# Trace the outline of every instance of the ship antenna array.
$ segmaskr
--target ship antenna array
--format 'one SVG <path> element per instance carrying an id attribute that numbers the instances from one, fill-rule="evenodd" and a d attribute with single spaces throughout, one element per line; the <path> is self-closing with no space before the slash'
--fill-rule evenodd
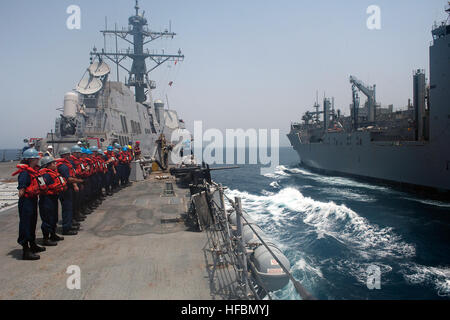
<path id="1" fill-rule="evenodd" d="M 100 31 L 104 37 L 104 48 L 100 53 L 94 48 L 90 55 L 98 57 L 99 60 L 105 58 L 117 65 L 117 78 L 119 82 L 119 67 L 125 70 L 129 76 L 126 85 L 135 88 L 135 96 L 136 102 L 145 102 L 147 97 L 145 90 L 153 89 L 150 84 L 149 77 L 149 73 L 168 61 L 184 61 L 184 56 L 179 48 L 178 54 L 163 54 L 150 53 L 148 49 L 144 51 L 144 45 L 161 38 L 172 38 L 177 34 L 167 30 L 160 32 L 151 31 L 147 27 L 147 20 L 144 16 L 145 11 L 140 15 L 138 1 L 136 1 L 135 9 L 137 13 L 129 18 L 129 29 L 118 30 L 116 24 L 114 30 L 107 30 L 107 21 L 105 18 L 105 30 Z M 111 35 L 115 36 L 115 52 L 107 52 L 106 47 L 106 35 Z M 132 45 L 134 49 L 128 49 L 121 52 L 118 48 L 118 37 Z M 121 63 L 125 58 L 130 58 L 133 62 L 130 70 Z M 146 60 L 151 59 L 152 65 L 147 71 Z M 127 38 L 132 35 L 132 39 Z"/>
<path id="2" fill-rule="evenodd" d="M 446 22 L 446 24 L 448 24 L 450 19 L 450 2 L 449 0 L 445 10 L 447 12 L 448 16 Z"/>

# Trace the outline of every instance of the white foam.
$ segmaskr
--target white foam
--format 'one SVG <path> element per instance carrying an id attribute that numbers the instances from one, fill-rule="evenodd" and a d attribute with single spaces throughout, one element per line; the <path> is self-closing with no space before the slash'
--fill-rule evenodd
<path id="1" fill-rule="evenodd" d="M 348 178 L 341 177 L 316 174 L 304 169 L 296 168 L 289 168 L 283 165 L 278 165 L 275 169 L 273 173 L 269 173 L 264 175 L 264 176 L 275 179 L 282 179 L 294 175 L 299 174 L 308 178 L 328 185 L 343 186 L 362 188 L 373 190 L 386 191 L 390 191 L 390 189 L 382 186 L 371 184 L 358 182 L 352 179 Z"/>
<path id="2" fill-rule="evenodd" d="M 432 267 L 415 264 L 406 266 L 407 271 L 404 274 L 404 278 L 409 282 L 413 284 L 417 284 L 426 283 L 434 285 L 439 296 L 446 297 L 450 296 L 450 267 Z"/>
<path id="3" fill-rule="evenodd" d="M 324 278 L 323 274 L 319 267 L 314 267 L 307 263 L 305 259 L 301 258 L 294 264 L 293 268 L 292 266 L 292 271 L 296 270 L 300 270 L 304 272 L 307 272 L 312 273 L 316 275 L 321 278 Z"/>
<path id="4" fill-rule="evenodd" d="M 290 168 L 285 170 L 295 174 L 300 174 L 308 176 L 318 176 L 318 174 L 315 174 L 309 171 L 303 169 L 295 168 Z"/>
<path id="5" fill-rule="evenodd" d="M 376 202 L 376 199 L 373 198 L 365 194 L 361 194 L 359 193 L 353 192 L 344 188 L 326 188 L 325 192 L 328 194 L 334 195 L 345 198 L 350 200 L 364 202 Z"/>
<path id="6" fill-rule="evenodd" d="M 443 202 L 439 201 L 431 200 L 427 200 L 412 198 L 406 197 L 408 198 L 403 198 L 405 199 L 422 203 L 428 205 L 436 206 L 441 207 L 450 208 L 450 203 Z"/>
<path id="7" fill-rule="evenodd" d="M 416 255 L 414 246 L 404 242 L 391 228 L 384 228 L 370 224 L 368 220 L 360 216 L 355 212 L 344 205 L 338 205 L 333 202 L 320 202 L 304 196 L 297 189 L 289 187 L 271 195 L 265 196 L 255 195 L 237 190 L 226 190 L 227 194 L 232 197 L 238 196 L 242 198 L 243 207 L 255 220 L 266 223 L 270 226 L 274 225 L 280 229 L 284 229 L 293 224 L 292 220 L 300 218 L 317 232 L 319 238 L 325 235 L 332 237 L 347 246 L 349 245 L 360 253 L 363 257 L 386 256 L 406 257 Z"/>
<path id="8" fill-rule="evenodd" d="M 274 181 L 270 183 L 270 186 L 277 189 L 280 189 L 280 186 L 278 182 L 276 181 Z"/>
<path id="9" fill-rule="evenodd" d="M 282 165 L 280 165 L 276 167 L 273 173 L 268 173 L 263 175 L 266 177 L 276 179 L 282 177 L 287 177 L 291 176 L 288 172 L 284 172 L 289 170 L 288 168 Z"/>

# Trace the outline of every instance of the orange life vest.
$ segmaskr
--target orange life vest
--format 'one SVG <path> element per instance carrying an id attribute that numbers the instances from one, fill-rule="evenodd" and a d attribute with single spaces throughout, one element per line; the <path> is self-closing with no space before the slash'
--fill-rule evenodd
<path id="1" fill-rule="evenodd" d="M 12 176 L 18 175 L 22 172 L 27 171 L 30 176 L 30 184 L 29 186 L 25 188 L 25 192 L 24 197 L 28 198 L 32 198 L 36 197 L 47 190 L 47 187 L 43 178 L 38 171 L 30 167 L 29 165 L 25 164 L 19 164 L 16 167 L 19 169 L 13 173 Z"/>
<path id="2" fill-rule="evenodd" d="M 118 158 L 120 163 L 123 164 L 127 163 L 127 159 L 125 153 L 122 151 L 120 151 Z"/>
<path id="3" fill-rule="evenodd" d="M 64 158 L 61 158 L 56 160 L 57 166 L 58 167 L 64 164 L 65 165 L 68 167 L 69 171 L 69 173 L 70 177 L 74 177 L 76 176 L 76 172 L 72 165 L 68 160 Z"/>
<path id="4" fill-rule="evenodd" d="M 88 157 L 84 158 L 84 159 L 87 165 L 88 171 L 88 176 L 90 176 L 95 173 L 96 173 L 96 165 L 94 161 L 90 158 Z"/>
<path id="5" fill-rule="evenodd" d="M 99 155 L 94 158 L 98 161 L 97 162 L 99 167 L 99 171 L 98 172 L 102 173 L 106 173 L 107 171 L 107 166 L 104 159 L 101 155 Z"/>
<path id="6" fill-rule="evenodd" d="M 47 189 L 45 193 L 45 195 L 56 195 L 62 192 L 67 186 L 67 182 L 58 172 L 47 168 L 44 168 L 39 171 L 40 175 L 49 174 L 53 181 L 53 183 L 49 185 L 47 185 Z"/>
<path id="7" fill-rule="evenodd" d="M 76 166 L 72 168 L 75 170 L 76 174 L 76 176 L 81 177 L 83 177 L 84 171 L 84 165 L 82 168 L 82 163 L 81 159 L 78 158 L 72 155 L 71 154 L 70 158 L 74 163 L 75 165 Z"/>
<path id="8" fill-rule="evenodd" d="M 89 176 L 90 176 L 90 167 L 88 163 L 85 159 L 78 159 L 78 164 L 77 168 L 79 168 L 79 176 L 85 178 Z"/>

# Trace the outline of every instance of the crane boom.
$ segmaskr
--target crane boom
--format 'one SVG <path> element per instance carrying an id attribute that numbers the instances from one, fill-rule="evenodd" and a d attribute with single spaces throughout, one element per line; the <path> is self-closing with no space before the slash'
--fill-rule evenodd
<path id="1" fill-rule="evenodd" d="M 374 85 L 373 87 L 367 86 L 364 83 L 353 76 L 350 76 L 350 83 L 352 84 L 352 88 L 355 87 L 360 91 L 367 97 L 368 101 L 367 105 L 368 111 L 368 121 L 370 122 L 374 122 L 375 120 L 376 106 L 376 86 Z"/>

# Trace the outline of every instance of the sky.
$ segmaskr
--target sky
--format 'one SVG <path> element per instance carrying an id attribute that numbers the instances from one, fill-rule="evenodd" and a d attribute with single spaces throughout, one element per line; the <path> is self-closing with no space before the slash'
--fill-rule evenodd
<path id="1" fill-rule="evenodd" d="M 280 145 L 289 145 L 286 136 L 291 122 L 300 121 L 302 114 L 312 108 L 317 92 L 321 101 L 324 95 L 335 98 L 335 105 L 348 116 L 351 97 L 350 74 L 370 85 L 377 84 L 377 101 L 383 105 L 393 104 L 395 109 L 404 108 L 412 94 L 412 73 L 414 69 L 429 69 L 428 50 L 431 40 L 431 28 L 434 22 L 447 19 L 444 10 L 447 0 L 347 0 L 343 1 L 321 0 L 314 1 L 288 0 L 270 1 L 258 0 L 171 0 L 159 1 L 141 0 L 139 4 L 149 22 L 149 29 L 160 31 L 169 26 L 178 34 L 173 40 L 159 40 L 148 45 L 149 50 L 164 49 L 164 53 L 176 53 L 180 47 L 186 58 L 182 63 L 161 65 L 151 76 L 159 86 L 152 96 L 168 101 L 170 108 L 176 109 L 191 130 L 194 121 L 203 120 L 203 128 L 232 129 L 280 129 Z M 89 53 L 93 46 L 103 48 L 103 36 L 99 31 L 105 27 L 105 15 L 109 27 L 127 27 L 128 17 L 134 13 L 134 0 L 50 0 L 34 1 L 0 1 L 0 38 L 2 45 L 0 52 L 0 149 L 22 147 L 24 138 L 42 137 L 51 130 L 62 106 L 64 94 L 74 88 L 83 75 L 89 63 Z M 66 11 L 70 5 L 78 5 L 81 10 L 81 29 L 69 30 L 65 24 L 69 15 Z M 381 30 L 368 30 L 366 23 L 370 15 L 365 12 L 370 4 L 380 7 Z M 113 38 L 109 38 L 107 48 L 112 49 L 115 44 Z M 130 45 L 119 40 L 119 48 L 126 49 Z M 121 71 L 119 80 L 124 81 L 125 73 Z M 114 70 L 110 76 L 115 80 L 116 75 Z"/>

